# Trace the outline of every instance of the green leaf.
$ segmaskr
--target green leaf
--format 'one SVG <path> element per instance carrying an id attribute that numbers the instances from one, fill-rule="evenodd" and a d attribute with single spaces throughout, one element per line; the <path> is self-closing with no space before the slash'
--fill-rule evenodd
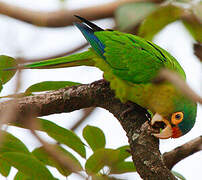
<path id="1" fill-rule="evenodd" d="M 122 179 L 115 177 L 104 174 L 98 174 L 90 176 L 92 177 L 92 180 L 125 180 L 123 179 Z"/>
<path id="2" fill-rule="evenodd" d="M 20 98 L 26 96 L 28 96 L 35 92 L 40 92 L 47 91 L 58 90 L 58 89 L 67 87 L 79 85 L 80 83 L 68 81 L 45 81 L 38 83 L 34 84 L 27 88 L 25 92 L 24 93 L 12 94 L 4 96 L 1 96 L 0 98 Z M 1 89 L 1 83 L 0 85 L 0 91 Z"/>
<path id="3" fill-rule="evenodd" d="M 136 169 L 133 162 L 123 161 L 132 155 L 128 152 L 130 150 L 130 146 L 126 145 L 121 147 L 120 147 L 115 150 L 118 152 L 119 152 L 118 157 L 118 158 L 117 162 L 112 165 L 111 168 L 111 172 L 109 173 L 116 174 L 120 174 L 130 172 L 135 172 L 136 170 Z"/>
<path id="4" fill-rule="evenodd" d="M 126 151 L 129 149 L 129 146 L 123 146 L 115 150 L 113 149 L 105 149 L 107 148 L 97 149 L 94 153 L 94 154 L 89 157 L 86 162 L 85 167 L 87 173 L 92 174 L 98 173 L 104 166 L 107 166 L 114 170 L 115 173 L 116 169 L 118 174 L 118 171 L 121 172 L 121 168 L 120 170 L 119 167 L 123 167 L 123 171 L 131 171 L 129 172 L 135 171 L 134 165 L 128 162 L 123 161 L 130 156 L 130 153 Z"/>
<path id="5" fill-rule="evenodd" d="M 7 152 L 9 153 L 4 153 L 1 155 L 0 156 L 1 158 L 7 160 L 10 165 L 11 165 L 20 171 L 24 174 L 35 179 L 42 180 L 46 179 L 47 180 L 52 180 L 54 179 L 52 175 L 46 167 L 39 161 L 33 156 L 30 153 L 30 155 L 22 153 L 14 152 Z"/>
<path id="6" fill-rule="evenodd" d="M 1 159 L 0 160 L 0 172 L 3 176 L 7 177 L 9 175 L 11 168 L 11 166 L 5 161 Z"/>
<path id="7" fill-rule="evenodd" d="M 201 43 L 202 43 L 202 24 L 200 24 L 200 23 L 196 21 L 193 21 L 186 19 L 182 21 L 184 22 L 183 23 L 186 28 L 190 33 L 195 40 Z"/>
<path id="8" fill-rule="evenodd" d="M 16 60 L 13 58 L 8 56 L 2 55 L 0 55 L 0 78 L 3 84 L 4 84 L 10 80 L 14 75 L 16 71 L 17 70 L 4 70 L 11 67 L 16 67 L 17 65 Z"/>
<path id="9" fill-rule="evenodd" d="M 42 128 L 42 130 L 46 132 L 49 136 L 53 138 L 57 141 L 66 145 L 71 148 L 83 157 L 85 158 L 86 157 L 86 153 L 84 144 L 78 136 L 73 132 L 64 128 L 59 126 L 52 122 L 44 119 L 40 119 L 41 124 Z"/>
<path id="10" fill-rule="evenodd" d="M 115 164 L 111 167 L 111 169 L 110 173 L 113 174 L 121 174 L 131 172 L 136 172 L 136 169 L 133 162 L 122 161 L 124 162 L 120 162 Z"/>
<path id="11" fill-rule="evenodd" d="M 159 8 L 148 16 L 142 23 L 140 26 L 139 30 L 138 35 L 145 38 L 145 39 L 152 40 L 155 35 L 167 25 L 179 19 L 183 13 L 184 11 L 185 10 L 181 8 L 173 5 L 166 5 L 168 6 L 163 6 Z"/>
<path id="12" fill-rule="evenodd" d="M 189 3 L 193 0 L 175 0 L 176 2 L 183 3 Z M 174 2 L 174 1 L 173 0 L 173 2 Z"/>
<path id="13" fill-rule="evenodd" d="M 5 131 L 0 131 L 1 134 L 3 138 L 3 142 L 0 145 L 0 154 L 7 152 L 20 152 L 28 154 L 30 153 L 26 146 L 21 141 L 11 134 Z"/>
<path id="14" fill-rule="evenodd" d="M 18 171 L 15 176 L 14 179 L 15 180 L 35 180 L 33 178 L 29 177 L 22 173 L 23 172 Z"/>
<path id="15" fill-rule="evenodd" d="M 120 30 L 123 31 L 130 29 L 131 29 L 137 25 L 139 23 L 148 15 L 152 12 L 157 9 L 158 5 L 154 3 L 146 2 L 137 2 L 133 3 L 127 3 L 121 6 L 116 10 L 115 15 L 116 21 Z"/>
<path id="16" fill-rule="evenodd" d="M 118 158 L 119 162 L 123 161 L 127 158 L 131 156 L 131 155 L 128 151 L 130 150 L 130 146 L 126 145 L 124 146 L 122 146 L 116 149 L 118 152 L 119 150 L 119 160 Z"/>
<path id="17" fill-rule="evenodd" d="M 84 170 L 83 169 L 78 159 L 71 153 L 65 149 L 60 146 L 57 146 L 59 152 L 63 154 L 63 155 L 67 157 L 72 161 L 72 166 L 73 164 L 76 168 L 77 170 L 78 168 L 78 171 Z"/>
<path id="18" fill-rule="evenodd" d="M 73 82 L 69 81 L 45 81 L 31 85 L 29 88 L 26 89 L 25 94 L 30 94 L 34 92 L 39 92 L 46 91 L 57 90 L 61 88 L 72 86 L 79 85 L 80 83 Z"/>
<path id="19" fill-rule="evenodd" d="M 86 170 L 88 174 L 94 174 L 99 172 L 104 166 L 108 166 L 110 167 L 117 162 L 118 162 L 119 156 L 119 151 L 111 149 L 98 149 L 98 150 L 94 152 L 94 154 L 89 157 L 86 162 L 85 167 Z"/>
<path id="20" fill-rule="evenodd" d="M 19 171 L 18 171 L 15 176 L 14 179 L 15 180 L 37 180 L 33 177 L 30 177 L 26 175 Z M 60 179 L 54 178 L 54 180 L 58 180 Z"/>
<path id="21" fill-rule="evenodd" d="M 56 168 L 62 175 L 66 176 L 66 177 L 72 173 L 72 172 L 62 167 L 47 154 L 42 147 L 38 147 L 40 148 L 37 148 L 32 152 L 35 157 L 39 160 L 45 165 L 48 165 Z M 71 159 L 73 164 L 74 164 L 74 166 L 78 167 L 78 169 L 82 170 L 82 167 L 79 161 L 69 152 L 63 148 L 57 145 L 55 145 L 55 146 L 62 155 L 64 155 Z"/>
<path id="22" fill-rule="evenodd" d="M 103 132 L 100 128 L 92 126 L 87 125 L 83 130 L 83 136 L 84 138 L 87 142 L 93 151 L 94 151 L 100 148 L 104 148 L 106 143 L 105 136 Z"/>
<path id="23" fill-rule="evenodd" d="M 173 175 L 180 179 L 181 180 L 186 180 L 184 176 L 179 173 L 175 171 L 171 171 Z"/>

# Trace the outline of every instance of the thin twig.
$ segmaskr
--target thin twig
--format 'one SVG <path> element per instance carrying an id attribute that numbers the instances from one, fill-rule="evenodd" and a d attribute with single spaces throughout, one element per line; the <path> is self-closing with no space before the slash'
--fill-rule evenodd
<path id="1" fill-rule="evenodd" d="M 114 13 L 115 10 L 121 5 L 125 3 L 132 2 L 142 2 L 146 0 L 119 0 L 112 2 L 96 6 L 92 6 L 90 7 L 72 10 L 61 10 L 52 12 L 48 12 L 34 11 L 23 8 L 9 4 L 4 2 L 0 2 L 0 14 L 3 14 L 8 16 L 28 23 L 39 26 L 54 27 L 62 27 L 72 25 L 72 22 L 75 22 L 76 18 L 72 15 L 79 15 L 84 17 L 88 19 L 89 20 L 96 20 L 104 18 L 113 17 Z M 148 0 L 151 2 L 162 2 L 162 0 Z"/>
<path id="2" fill-rule="evenodd" d="M 88 46 L 88 43 L 84 43 L 82 44 L 77 47 L 76 47 L 73 49 L 67 52 L 65 52 L 54 55 L 40 58 L 27 59 L 25 58 L 21 60 L 21 63 L 26 63 L 35 62 L 42 61 L 47 59 L 51 59 L 60 57 L 67 56 L 76 52 L 83 49 L 84 48 Z"/>
<path id="3" fill-rule="evenodd" d="M 83 110 L 83 114 L 81 118 L 74 124 L 73 125 L 70 129 L 73 131 L 75 131 L 87 118 L 88 117 L 92 114 L 91 113 L 95 110 L 94 106 L 93 108 L 87 108 Z"/>
<path id="4" fill-rule="evenodd" d="M 202 147 L 202 136 L 200 136 L 190 141 L 185 144 L 180 146 L 169 152 L 167 152 L 163 154 L 163 158 L 167 167 L 170 169 L 172 169 L 172 167 L 180 161 L 189 156 L 201 150 L 202 150 L 201 145 Z"/>
<path id="5" fill-rule="evenodd" d="M 16 117 L 15 117 L 17 112 L 16 105 L 17 102 L 15 98 L 11 103 L 8 104 L 8 108 L 4 109 L 6 110 L 2 112 L 0 112 L 0 130 L 4 124 L 5 125 L 6 125 L 10 123 L 14 123 L 16 119 Z M 21 86 L 21 70 L 19 70 L 17 74 L 16 83 L 14 91 L 14 95 L 16 95 L 18 92 Z M 2 142 L 2 138 L 3 138 L 0 133 L 0 143 Z M 16 60 L 19 62 L 22 60 L 19 58 Z"/>
<path id="6" fill-rule="evenodd" d="M 201 62 L 202 62 L 202 43 L 198 43 L 200 42 L 194 44 L 194 54 L 198 57 Z"/>
<path id="7" fill-rule="evenodd" d="M 38 123 L 37 119 L 33 118 L 30 118 L 29 122 L 27 123 L 26 124 L 28 128 L 29 128 L 32 133 L 36 138 L 43 146 L 42 146 L 45 151 L 60 165 L 66 169 L 71 172 L 73 172 L 77 174 L 84 179 L 86 178 L 82 175 L 82 174 L 77 171 L 79 171 L 81 170 L 74 161 L 67 156 L 63 155 L 62 153 L 58 151 L 54 145 L 48 143 L 43 140 L 39 136 L 35 131 L 35 129 L 39 129 L 40 128 Z"/>
<path id="8" fill-rule="evenodd" d="M 173 72 L 167 69 L 162 69 L 159 73 L 157 77 L 156 77 L 154 81 L 155 83 L 159 83 L 163 81 L 167 81 L 166 80 L 170 82 L 174 85 L 183 93 L 188 97 L 195 102 L 200 102 L 198 103 L 202 104 L 202 98 L 194 92 L 184 80 L 182 80 L 182 78 L 175 72 Z"/>

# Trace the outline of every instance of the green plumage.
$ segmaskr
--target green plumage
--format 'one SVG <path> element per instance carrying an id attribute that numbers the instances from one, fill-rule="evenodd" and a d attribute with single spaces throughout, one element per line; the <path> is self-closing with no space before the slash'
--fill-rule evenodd
<path id="1" fill-rule="evenodd" d="M 159 84 L 153 84 L 152 81 L 156 76 L 161 68 L 165 68 L 177 72 L 185 81 L 186 77 L 184 71 L 176 59 L 163 49 L 151 42 L 134 35 L 122 33 L 117 31 L 104 31 L 100 28 L 98 31 L 83 24 L 76 23 L 76 25 L 81 31 L 92 47 L 88 51 L 65 57 L 58 58 L 35 63 L 23 66 L 26 68 L 34 68 L 38 69 L 47 68 L 56 68 L 76 66 L 84 65 L 91 66 L 95 66 L 101 69 L 104 73 L 104 78 L 110 82 L 111 88 L 115 90 L 116 96 L 123 102 L 130 100 L 149 110 L 153 113 L 158 113 L 169 120 L 174 112 L 180 111 L 184 113 L 184 119 L 179 125 L 182 134 L 186 133 L 193 127 L 196 116 L 196 104 L 185 97 L 170 83 L 166 82 Z M 84 21 L 90 26 L 87 20 Z"/>

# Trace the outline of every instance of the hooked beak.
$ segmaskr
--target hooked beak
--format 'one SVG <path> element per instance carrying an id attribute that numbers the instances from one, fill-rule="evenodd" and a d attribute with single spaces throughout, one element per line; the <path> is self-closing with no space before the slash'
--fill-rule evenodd
<path id="1" fill-rule="evenodd" d="M 167 139 L 171 137 L 172 137 L 173 131 L 172 133 L 172 128 L 168 120 L 164 119 L 160 114 L 156 113 L 153 117 L 151 121 L 151 125 L 153 126 L 156 122 L 163 122 L 165 124 L 165 128 L 159 133 L 158 133 L 151 134 L 158 138 L 163 139 Z"/>

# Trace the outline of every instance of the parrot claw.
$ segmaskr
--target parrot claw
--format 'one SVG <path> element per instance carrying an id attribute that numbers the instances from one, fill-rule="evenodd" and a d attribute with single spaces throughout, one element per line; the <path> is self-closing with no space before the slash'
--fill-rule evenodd
<path id="1" fill-rule="evenodd" d="M 127 104 L 128 108 L 122 112 L 120 116 L 124 119 L 125 118 L 131 113 L 134 113 L 134 111 L 139 111 L 145 114 L 148 119 L 150 120 L 151 118 L 151 116 L 146 109 L 143 108 L 137 104 L 134 103 L 130 101 L 129 101 L 125 104 Z M 134 118 L 136 117 L 134 114 Z"/>

